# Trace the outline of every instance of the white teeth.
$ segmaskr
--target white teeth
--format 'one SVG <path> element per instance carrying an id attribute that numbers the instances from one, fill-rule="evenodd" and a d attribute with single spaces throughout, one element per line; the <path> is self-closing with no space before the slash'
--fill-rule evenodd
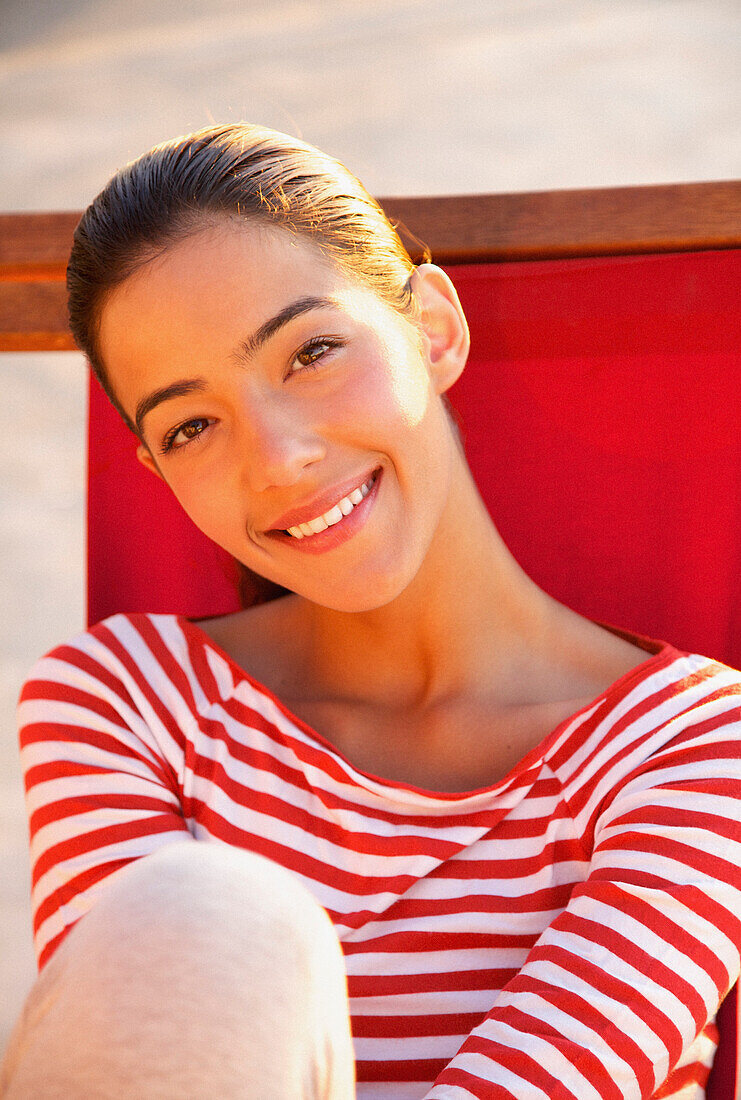
<path id="1" fill-rule="evenodd" d="M 332 526 L 338 522 L 343 518 L 343 514 L 338 504 L 323 516 L 328 526 Z"/>
<path id="2" fill-rule="evenodd" d="M 374 483 L 374 478 L 372 477 L 360 487 L 354 490 L 324 514 L 304 523 L 287 529 L 288 534 L 296 538 L 301 538 L 322 532 L 331 526 L 337 523 L 367 496 Z"/>

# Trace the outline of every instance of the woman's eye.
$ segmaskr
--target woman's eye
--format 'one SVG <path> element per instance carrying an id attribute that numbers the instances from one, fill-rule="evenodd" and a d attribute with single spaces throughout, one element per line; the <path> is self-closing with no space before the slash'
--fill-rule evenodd
<path id="1" fill-rule="evenodd" d="M 334 339 L 320 338 L 308 343 L 297 352 L 293 360 L 291 374 L 304 369 L 310 369 L 332 349 L 342 346 L 342 342 Z"/>
<path id="2" fill-rule="evenodd" d="M 166 436 L 161 447 L 161 453 L 164 454 L 183 447 L 202 434 L 213 421 L 209 418 L 201 417 L 190 420 L 172 429 Z"/>

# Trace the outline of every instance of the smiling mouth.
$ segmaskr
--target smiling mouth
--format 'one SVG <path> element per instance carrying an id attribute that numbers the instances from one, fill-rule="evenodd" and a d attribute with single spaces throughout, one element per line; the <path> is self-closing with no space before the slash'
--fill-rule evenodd
<path id="1" fill-rule="evenodd" d="M 361 503 L 371 490 L 377 479 L 379 471 L 375 471 L 365 482 L 341 499 L 327 511 L 315 517 L 304 523 L 285 529 L 285 533 L 295 539 L 299 540 L 312 537 L 323 532 L 338 523 L 353 511 L 355 507 Z"/>

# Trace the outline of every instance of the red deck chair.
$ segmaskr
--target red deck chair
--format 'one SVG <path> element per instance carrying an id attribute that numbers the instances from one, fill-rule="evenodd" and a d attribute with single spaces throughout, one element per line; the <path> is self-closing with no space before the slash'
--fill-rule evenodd
<path id="1" fill-rule="evenodd" d="M 461 421 L 469 459 L 493 518 L 519 562 L 545 590 L 583 614 L 741 666 L 741 448 L 738 419 L 741 402 L 741 184 L 708 184 L 595 192 L 387 201 L 385 207 L 428 243 L 454 280 L 471 325 L 472 351 L 469 366 L 450 396 Z M 252 597 L 233 562 L 195 530 L 163 487 L 134 460 L 134 442 L 94 383 L 90 390 L 89 621 L 120 610 L 168 611 L 198 617 L 226 612 Z M 735 989 L 720 1009 L 721 1043 L 709 1085 L 710 1100 L 741 1098 Z"/>

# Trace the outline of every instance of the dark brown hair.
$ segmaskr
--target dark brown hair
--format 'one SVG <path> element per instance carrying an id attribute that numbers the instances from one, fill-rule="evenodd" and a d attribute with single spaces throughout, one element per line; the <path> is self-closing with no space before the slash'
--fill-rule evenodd
<path id="1" fill-rule="evenodd" d="M 69 319 L 73 335 L 110 399 L 132 430 L 136 430 L 121 408 L 107 378 L 98 343 L 99 319 L 107 296 L 131 274 L 179 240 L 219 217 L 243 217 L 309 237 L 331 260 L 403 314 L 415 316 L 415 304 L 408 280 L 415 267 L 394 226 L 363 186 L 340 162 L 298 139 L 257 125 L 237 124 L 210 128 L 158 145 L 119 171 L 90 205 L 77 226 L 67 272 Z"/>

